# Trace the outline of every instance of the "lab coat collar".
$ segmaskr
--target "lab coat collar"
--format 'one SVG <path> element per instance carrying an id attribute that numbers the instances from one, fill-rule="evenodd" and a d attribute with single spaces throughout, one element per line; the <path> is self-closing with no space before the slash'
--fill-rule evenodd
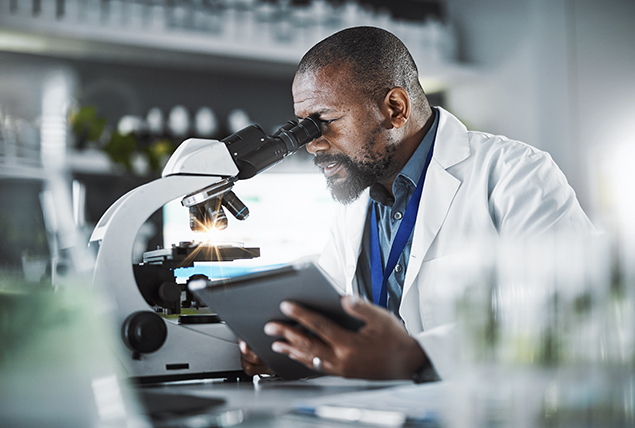
<path id="1" fill-rule="evenodd" d="M 443 169 L 447 169 L 459 163 L 467 158 L 470 154 L 470 150 L 467 135 L 467 128 L 457 118 L 447 111 L 440 107 L 436 107 L 439 113 L 439 122 L 432 161 L 436 161 Z"/>

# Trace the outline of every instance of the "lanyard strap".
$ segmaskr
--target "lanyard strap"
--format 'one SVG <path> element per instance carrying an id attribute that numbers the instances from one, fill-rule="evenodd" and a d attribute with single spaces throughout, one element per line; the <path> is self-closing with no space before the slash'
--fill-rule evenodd
<path id="1" fill-rule="evenodd" d="M 410 237 L 414 228 L 424 184 L 426 173 L 432 158 L 434 143 L 431 146 L 422 172 L 416 188 L 408 204 L 400 225 L 391 247 L 387 263 L 384 270 L 382 259 L 378 233 L 378 227 L 376 209 L 376 204 L 371 202 L 371 214 L 370 237 L 371 241 L 370 250 L 370 257 L 373 303 L 378 306 L 387 307 L 387 281 L 394 268 Z"/>

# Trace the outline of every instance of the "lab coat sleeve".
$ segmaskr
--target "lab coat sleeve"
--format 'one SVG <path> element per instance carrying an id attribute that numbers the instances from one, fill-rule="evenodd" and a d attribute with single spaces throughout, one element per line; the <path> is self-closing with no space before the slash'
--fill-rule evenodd
<path id="1" fill-rule="evenodd" d="M 429 360 L 432 364 L 436 372 L 442 380 L 450 380 L 456 373 L 456 369 L 457 363 L 456 359 L 458 350 L 456 345 L 457 335 L 456 323 L 449 323 L 440 325 L 414 335 L 413 336 L 425 352 Z"/>
<path id="2" fill-rule="evenodd" d="M 510 150 L 523 153 L 508 153 L 496 159 L 496 164 L 490 177 L 490 194 L 489 203 L 491 216 L 498 229 L 500 236 L 504 238 L 541 235 L 547 233 L 587 234 L 595 230 L 580 206 L 574 191 L 568 183 L 564 175 L 554 162 L 549 154 L 523 144 L 517 144 Z"/>

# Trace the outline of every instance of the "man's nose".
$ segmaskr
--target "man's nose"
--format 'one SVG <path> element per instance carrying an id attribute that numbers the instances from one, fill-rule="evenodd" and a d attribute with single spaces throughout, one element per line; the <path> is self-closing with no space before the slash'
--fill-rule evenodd
<path id="1" fill-rule="evenodd" d="M 329 149 L 331 147 L 330 146 L 327 140 L 322 137 L 318 137 L 318 138 L 306 144 L 306 148 L 308 152 L 314 155 L 321 151 L 325 151 Z"/>

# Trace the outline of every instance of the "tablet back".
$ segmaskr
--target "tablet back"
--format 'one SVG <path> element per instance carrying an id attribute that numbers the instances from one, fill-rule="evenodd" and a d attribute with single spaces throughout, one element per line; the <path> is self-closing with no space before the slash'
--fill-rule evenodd
<path id="1" fill-rule="evenodd" d="M 356 330 L 362 325 L 361 321 L 345 313 L 340 304 L 341 295 L 315 263 L 311 262 L 303 265 L 289 266 L 214 282 L 207 287 L 191 291 L 196 295 L 229 326 L 236 335 L 245 341 L 267 366 L 284 379 L 294 379 L 313 376 L 320 374 L 283 355 L 271 351 L 272 342 L 281 338 L 266 335 L 263 330 L 265 324 L 270 321 L 293 322 L 280 311 L 279 306 L 282 300 L 293 301 L 321 313 L 347 329 Z"/>

